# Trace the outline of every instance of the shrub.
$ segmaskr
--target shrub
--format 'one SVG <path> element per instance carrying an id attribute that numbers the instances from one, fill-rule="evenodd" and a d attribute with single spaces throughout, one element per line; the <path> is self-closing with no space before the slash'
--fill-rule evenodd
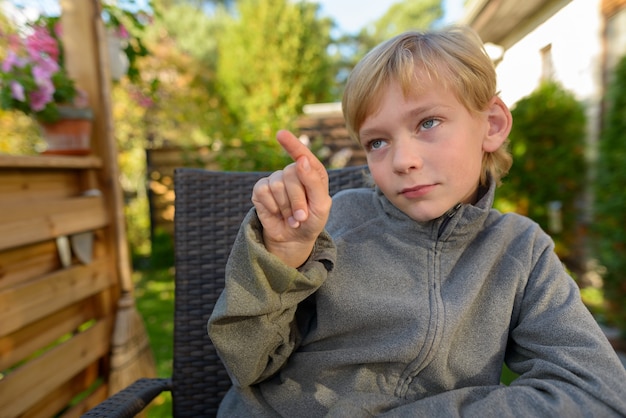
<path id="1" fill-rule="evenodd" d="M 585 145 L 585 132 L 586 118 L 582 104 L 572 94 L 555 81 L 544 81 L 528 96 L 518 101 L 512 110 L 513 118 L 513 127 L 510 136 L 514 164 L 498 193 L 498 206 L 501 210 L 505 206 L 534 220 L 551 235 L 555 242 L 557 254 L 574 271 L 581 269 L 577 264 L 580 258 L 575 249 L 580 238 L 578 228 L 578 203 L 585 185 L 586 172 Z M 550 218 L 550 205 L 557 206 L 554 212 L 560 215 L 561 229 Z"/>
<path id="2" fill-rule="evenodd" d="M 606 270 L 604 281 L 605 297 L 608 303 L 607 312 L 608 319 L 620 327 L 622 333 L 626 335 L 626 197 L 624 186 L 626 182 L 626 58 L 625 55 L 618 64 L 613 75 L 613 80 L 607 92 L 607 109 L 601 134 L 598 157 L 597 172 L 595 183 L 595 219 L 592 230 L 595 255 Z"/>

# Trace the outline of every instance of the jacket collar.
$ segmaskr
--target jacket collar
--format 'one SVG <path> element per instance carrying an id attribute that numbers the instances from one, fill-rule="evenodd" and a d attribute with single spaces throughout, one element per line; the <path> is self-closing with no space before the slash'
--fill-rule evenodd
<path id="1" fill-rule="evenodd" d="M 451 208 L 442 216 L 433 220 L 425 222 L 419 222 L 412 219 L 389 201 L 378 187 L 375 188 L 377 197 L 385 213 L 400 222 L 396 222 L 398 230 L 393 229 L 395 234 L 404 231 L 410 231 L 411 235 L 417 232 L 426 233 L 432 239 L 447 241 L 463 241 L 470 236 L 474 236 L 483 225 L 493 206 L 496 186 L 495 181 L 489 176 L 487 185 L 479 188 L 477 202 L 473 204 L 458 204 Z"/>

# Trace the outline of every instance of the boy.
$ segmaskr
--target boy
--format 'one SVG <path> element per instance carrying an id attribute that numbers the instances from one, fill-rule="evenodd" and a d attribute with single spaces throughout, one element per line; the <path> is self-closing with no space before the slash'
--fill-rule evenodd
<path id="1" fill-rule="evenodd" d="M 470 29 L 458 27 L 435 32 L 402 34 L 376 47 L 354 68 L 344 92 L 343 109 L 350 134 L 364 147 L 375 188 L 343 191 L 330 200 L 326 172 L 322 164 L 289 132 L 280 131 L 276 138 L 296 162 L 256 183 L 251 197 L 255 207 L 244 220 L 227 268 L 226 286 L 208 323 L 209 333 L 234 383 L 219 409 L 222 416 L 344 417 L 379 416 L 626 416 L 626 372 L 596 323 L 582 303 L 577 288 L 554 253 L 552 240 L 530 219 L 491 210 L 495 188 L 512 163 L 505 144 L 512 125 L 511 113 L 496 93 L 496 74 L 479 38 Z M 510 387 L 498 384 L 503 361 L 520 376 Z"/>

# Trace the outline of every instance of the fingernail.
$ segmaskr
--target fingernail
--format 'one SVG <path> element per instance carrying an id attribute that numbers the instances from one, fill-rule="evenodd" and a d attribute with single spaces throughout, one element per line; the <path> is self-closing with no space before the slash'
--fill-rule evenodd
<path id="1" fill-rule="evenodd" d="M 298 228 L 300 224 L 294 217 L 290 216 L 287 220 L 288 224 L 293 228 Z"/>
<path id="2" fill-rule="evenodd" d="M 300 210 L 296 210 L 294 213 L 294 217 L 296 221 L 302 222 L 306 220 L 307 216 L 305 211 L 301 209 Z"/>

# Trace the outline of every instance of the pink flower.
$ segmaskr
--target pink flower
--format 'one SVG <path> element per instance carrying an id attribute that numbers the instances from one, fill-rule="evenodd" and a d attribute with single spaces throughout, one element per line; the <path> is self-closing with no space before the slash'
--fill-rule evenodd
<path id="1" fill-rule="evenodd" d="M 53 96 L 55 88 L 50 79 L 47 82 L 43 79 L 40 85 L 38 82 L 38 89 L 30 93 L 30 100 L 32 109 L 36 112 L 43 110 L 49 102 L 53 101 Z"/>
<path id="2" fill-rule="evenodd" d="M 49 58 L 50 57 L 40 57 L 35 63 L 32 69 L 32 73 L 38 85 L 39 84 L 38 80 L 49 80 L 53 74 L 60 70 L 58 63 Z"/>
<path id="3" fill-rule="evenodd" d="M 9 34 L 8 37 L 8 41 L 9 49 L 13 50 L 14 51 L 19 50 L 22 48 L 23 42 L 22 44 L 22 39 L 16 34 Z"/>
<path id="4" fill-rule="evenodd" d="M 89 105 L 88 94 L 83 90 L 79 88 L 78 87 L 76 96 L 74 99 L 73 103 L 76 107 L 83 108 L 88 107 Z"/>
<path id="5" fill-rule="evenodd" d="M 117 29 L 117 36 L 121 39 L 128 39 L 129 37 L 129 33 L 125 26 L 122 24 L 120 24 Z"/>
<path id="6" fill-rule="evenodd" d="M 13 51 L 9 51 L 8 55 L 2 65 L 2 71 L 7 73 L 11 71 L 14 67 L 18 68 L 22 68 L 26 64 L 25 60 L 21 58 Z"/>
<path id="7" fill-rule="evenodd" d="M 46 58 L 35 64 L 32 69 L 32 74 L 38 89 L 30 93 L 30 97 L 31 105 L 34 111 L 39 111 L 44 109 L 48 103 L 52 101 L 55 90 L 55 87 L 51 78 L 54 73 L 59 70 L 58 64 L 49 58 Z"/>
<path id="8" fill-rule="evenodd" d="M 148 97 L 144 97 L 139 101 L 139 105 L 145 108 L 150 108 L 155 104 L 153 99 L 152 99 Z"/>
<path id="9" fill-rule="evenodd" d="M 133 89 L 133 91 L 131 91 L 131 96 L 136 103 L 140 106 L 147 109 L 152 107 L 155 103 L 153 99 L 139 90 Z"/>
<path id="10" fill-rule="evenodd" d="M 33 34 L 26 39 L 26 48 L 29 55 L 36 60 L 43 54 L 48 55 L 53 61 L 58 61 L 59 54 L 59 50 L 57 42 L 49 33 L 45 27 L 37 26 L 34 30 Z"/>
<path id="11" fill-rule="evenodd" d="M 19 101 L 23 102 L 25 101 L 25 97 L 24 88 L 19 82 L 15 81 L 11 81 L 10 85 L 12 96 L 15 99 Z"/>
<path id="12" fill-rule="evenodd" d="M 32 115 L 44 121 L 54 121 L 56 116 L 55 109 L 58 103 L 71 103 L 76 95 L 76 88 L 72 79 L 59 61 L 62 48 L 58 34 L 60 34 L 60 26 L 56 23 L 54 27 L 49 26 L 54 21 L 45 20 L 44 24 L 37 23 L 30 26 L 31 31 L 25 39 L 14 36 L 8 36 L 8 44 L 6 50 L 6 58 L 0 62 L 0 87 L 2 96 L 10 100 L 3 100 L 0 106 L 4 109 L 12 109 L 21 111 L 28 115 Z"/>
<path id="13" fill-rule="evenodd" d="M 57 22 L 54 26 L 53 31 L 54 29 L 55 36 L 60 39 L 62 36 L 62 26 L 60 22 Z"/>

